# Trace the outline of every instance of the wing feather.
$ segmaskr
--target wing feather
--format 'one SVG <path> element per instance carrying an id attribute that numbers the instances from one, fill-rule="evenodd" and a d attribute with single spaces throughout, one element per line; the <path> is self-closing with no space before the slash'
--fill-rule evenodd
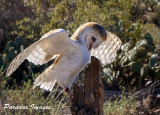
<path id="1" fill-rule="evenodd" d="M 27 59 L 31 62 L 37 65 L 41 65 L 47 62 L 55 57 L 54 55 L 61 54 L 65 53 L 64 52 L 64 46 L 66 50 L 67 49 L 70 49 L 71 46 L 73 49 L 73 44 L 75 47 L 73 40 L 69 39 L 66 31 L 62 29 L 55 29 L 57 30 L 53 30 L 47 33 L 39 40 L 31 45 L 23 51 L 12 61 L 7 70 L 7 77 L 11 75 L 19 66 L 25 59 Z"/>
<path id="2" fill-rule="evenodd" d="M 108 64 L 114 61 L 115 57 L 116 57 L 117 53 L 116 54 L 117 51 L 120 47 L 122 43 L 120 39 L 115 35 L 107 31 L 107 39 L 103 42 L 95 49 L 92 50 L 91 55 L 94 56 L 100 60 L 103 65 Z"/>
<path id="3" fill-rule="evenodd" d="M 14 58 L 14 59 L 10 64 L 7 70 L 7 72 L 6 77 L 10 76 L 20 65 L 26 58 L 31 52 L 32 50 L 30 49 L 33 49 L 37 44 L 37 42 L 33 44 L 29 47 L 22 51 L 19 55 Z"/>
<path id="4" fill-rule="evenodd" d="M 40 86 L 40 88 L 51 91 L 55 84 L 57 82 L 59 86 L 60 86 L 65 90 L 67 88 L 71 89 L 70 88 L 71 86 L 75 80 L 78 74 L 81 70 L 81 68 L 79 69 L 76 68 L 81 64 L 81 60 L 80 60 L 78 55 L 72 55 L 72 51 L 68 51 L 68 55 L 65 57 L 61 56 L 61 55 L 57 57 L 53 64 L 40 74 L 36 79 L 34 83 L 34 85 L 33 90 L 36 86 Z M 70 58 L 65 58 L 68 57 Z M 78 54 L 78 52 L 76 53 Z"/>

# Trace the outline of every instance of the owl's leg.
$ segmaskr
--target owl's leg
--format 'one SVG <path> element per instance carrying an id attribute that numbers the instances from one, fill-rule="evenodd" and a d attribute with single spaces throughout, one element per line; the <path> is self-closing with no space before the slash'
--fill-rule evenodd
<path id="1" fill-rule="evenodd" d="M 71 89 L 67 88 L 66 87 L 65 92 L 69 93 L 71 91 L 69 90 Z"/>
<path id="2" fill-rule="evenodd" d="M 67 88 L 64 90 L 67 94 L 68 97 L 69 95 L 69 99 L 72 100 L 73 98 L 73 94 L 69 88 Z"/>
<path id="3" fill-rule="evenodd" d="M 72 97 L 71 90 L 68 88 L 66 88 L 65 91 L 66 92 L 68 96 Z"/>

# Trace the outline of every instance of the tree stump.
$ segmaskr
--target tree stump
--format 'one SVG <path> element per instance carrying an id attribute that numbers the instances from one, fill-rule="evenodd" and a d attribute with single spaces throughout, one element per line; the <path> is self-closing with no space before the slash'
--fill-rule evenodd
<path id="1" fill-rule="evenodd" d="M 102 82 L 102 75 L 100 74 L 101 70 L 101 66 L 100 62 L 97 58 L 93 57 L 91 57 L 91 62 L 88 66 L 88 67 L 85 72 L 85 75 L 84 86 L 80 86 L 76 85 L 73 86 L 73 97 L 72 104 L 73 104 L 71 108 L 72 115 L 103 115 L 103 96 L 104 94 Z"/>

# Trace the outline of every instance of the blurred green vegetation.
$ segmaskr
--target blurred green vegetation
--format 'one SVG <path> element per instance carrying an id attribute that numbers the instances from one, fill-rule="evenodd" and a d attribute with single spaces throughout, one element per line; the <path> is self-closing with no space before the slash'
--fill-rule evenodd
<path id="1" fill-rule="evenodd" d="M 127 90 L 131 90 L 136 87 L 137 90 L 142 88 L 146 85 L 148 81 L 154 81 L 160 79 L 160 69 L 159 65 L 160 55 L 160 37 L 160 2 L 157 0 L 109 0 L 105 1 L 101 0 L 53 0 L 0 0 L 0 45 L 0 67 L 2 68 L 0 74 L 1 79 L 0 80 L 0 104 L 9 103 L 19 105 L 29 105 L 33 103 L 43 105 L 51 105 L 52 107 L 58 102 L 50 102 L 55 99 L 53 96 L 49 96 L 45 99 L 40 89 L 32 90 L 32 85 L 36 76 L 46 68 L 50 64 L 46 64 L 40 67 L 26 61 L 13 73 L 11 77 L 5 78 L 6 69 L 12 60 L 25 48 L 40 38 L 45 33 L 53 29 L 62 28 L 66 30 L 70 37 L 79 26 L 87 22 L 96 22 L 104 26 L 106 30 L 116 34 L 121 39 L 123 43 L 116 60 L 111 64 L 105 66 L 104 71 L 104 80 L 111 86 L 113 90 L 120 90 L 119 87 L 127 87 Z M 17 114 L 26 113 L 34 113 L 35 111 L 27 110 L 29 111 L 21 111 Z M 55 110 L 47 110 L 45 114 L 51 114 Z M 17 112 L 19 111 L 7 111 L 8 113 Z M 40 110 L 38 114 L 43 114 Z M 62 105 L 66 103 L 63 102 Z"/>

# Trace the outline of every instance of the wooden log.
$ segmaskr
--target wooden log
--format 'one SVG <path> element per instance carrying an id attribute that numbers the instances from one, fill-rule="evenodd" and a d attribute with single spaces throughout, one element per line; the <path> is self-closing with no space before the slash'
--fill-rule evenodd
<path id="1" fill-rule="evenodd" d="M 85 93 L 85 108 L 87 111 L 91 111 L 96 115 L 103 115 L 103 94 L 104 94 L 102 82 L 102 75 L 100 75 L 101 69 L 101 65 L 99 60 L 94 57 L 91 57 L 91 65 L 90 63 L 86 71 L 85 72 L 85 82 L 84 86 L 85 90 L 84 89 Z"/>
<path id="2" fill-rule="evenodd" d="M 103 115 L 103 96 L 104 94 L 102 82 L 102 75 L 100 74 L 101 70 L 101 65 L 99 60 L 94 57 L 91 57 L 91 62 L 88 66 L 88 67 L 85 72 L 84 88 L 83 86 L 74 85 L 73 88 L 73 97 L 72 104 L 73 104 L 71 108 L 72 115 Z"/>

